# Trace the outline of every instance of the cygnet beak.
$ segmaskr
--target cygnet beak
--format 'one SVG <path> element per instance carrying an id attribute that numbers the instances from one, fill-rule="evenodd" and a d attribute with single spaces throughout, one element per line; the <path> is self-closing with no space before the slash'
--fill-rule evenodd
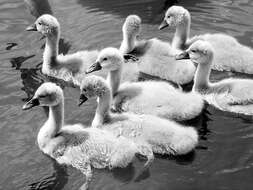
<path id="1" fill-rule="evenodd" d="M 26 31 L 38 31 L 36 25 L 37 24 L 33 24 L 31 25 L 26 28 Z"/>
<path id="2" fill-rule="evenodd" d="M 101 70 L 102 68 L 101 64 L 97 61 L 98 62 L 96 62 L 89 67 L 86 71 L 85 73 L 87 74 L 91 73 L 95 71 Z"/>
<path id="3" fill-rule="evenodd" d="M 23 105 L 22 109 L 25 110 L 31 109 L 33 107 L 40 105 L 39 99 L 37 98 L 32 98 L 32 99 L 27 102 L 27 103 Z"/>
<path id="4" fill-rule="evenodd" d="M 159 27 L 159 30 L 161 30 L 169 26 L 169 24 L 165 21 L 167 20 L 163 20 Z"/>
<path id="5" fill-rule="evenodd" d="M 175 56 L 175 59 L 178 60 L 186 59 L 190 59 L 189 53 L 185 51 Z"/>
<path id="6" fill-rule="evenodd" d="M 79 101 L 78 107 L 79 106 L 83 105 L 82 104 L 88 100 L 88 99 L 84 94 L 80 94 Z"/>
<path id="7" fill-rule="evenodd" d="M 124 54 L 123 56 L 125 61 L 128 62 L 130 60 L 134 61 L 135 62 L 139 60 L 136 56 L 129 54 Z"/>

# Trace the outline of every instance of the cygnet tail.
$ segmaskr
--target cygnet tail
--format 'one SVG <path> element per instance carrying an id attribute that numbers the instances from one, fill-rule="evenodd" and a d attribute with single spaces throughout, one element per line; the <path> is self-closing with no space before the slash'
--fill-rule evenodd
<path id="1" fill-rule="evenodd" d="M 174 154 L 177 155 L 182 155 L 186 154 L 190 152 L 197 146 L 198 142 L 198 134 L 194 127 L 181 127 L 183 128 L 181 132 L 177 135 L 174 138 L 173 143 L 171 146 L 171 147 L 174 151 Z"/>

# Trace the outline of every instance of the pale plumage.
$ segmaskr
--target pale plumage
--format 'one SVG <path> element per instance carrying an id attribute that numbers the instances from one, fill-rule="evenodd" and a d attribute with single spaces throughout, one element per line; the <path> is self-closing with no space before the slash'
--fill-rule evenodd
<path id="1" fill-rule="evenodd" d="M 83 189 L 87 189 L 92 176 L 91 166 L 98 168 L 105 168 L 126 167 L 135 158 L 135 154 L 139 153 L 138 147 L 130 140 L 123 137 L 117 137 L 105 130 L 94 128 L 85 128 L 80 124 L 68 125 L 64 125 L 64 100 L 63 93 L 60 87 L 57 86 L 53 83 L 43 83 L 37 90 L 32 99 L 23 106 L 23 109 L 29 109 L 35 106 L 49 106 L 49 115 L 47 120 L 41 128 L 38 134 L 37 140 L 40 149 L 46 154 L 57 160 L 59 163 L 71 165 L 80 170 L 86 177 L 86 183 L 83 185 Z"/>
<path id="2" fill-rule="evenodd" d="M 126 19 L 122 27 L 123 40 L 122 41 L 119 50 L 120 50 L 122 54 L 127 54 L 131 52 L 132 51 L 132 47 L 135 46 L 135 42 L 136 43 L 133 36 L 134 36 L 139 33 L 139 29 L 138 26 L 139 22 L 138 17 L 135 19 Z M 122 71 L 122 75 L 121 80 L 124 81 L 136 81 L 138 80 L 139 72 L 139 67 L 137 62 L 130 62 L 128 63 L 123 65 L 124 69 Z"/>
<path id="3" fill-rule="evenodd" d="M 136 15 L 131 15 L 127 17 L 122 29 L 123 31 L 123 40 L 120 49 L 122 53 L 130 53 L 136 55 L 140 59 L 139 64 L 139 71 L 168 80 L 178 84 L 184 84 L 189 83 L 193 78 L 196 67 L 190 62 L 184 60 L 177 63 L 174 58 L 175 55 L 180 52 L 179 50 L 172 48 L 168 42 L 164 42 L 156 38 L 147 40 L 140 40 L 142 41 L 137 40 L 137 36 L 140 34 L 141 26 L 141 19 Z"/>
<path id="4" fill-rule="evenodd" d="M 91 72 L 100 69 L 104 69 L 109 71 L 108 77 L 107 77 L 110 88 L 111 86 L 113 97 L 113 109 L 117 111 L 128 111 L 140 114 L 150 114 L 158 116 L 169 119 L 182 120 L 192 119 L 198 115 L 202 110 L 204 102 L 201 96 L 193 92 L 186 93 L 174 87 L 170 84 L 166 82 L 156 81 L 130 82 L 127 82 L 120 84 L 121 73 L 124 68 L 122 68 L 123 62 L 123 58 L 121 52 L 114 48 L 106 48 L 101 51 L 98 57 L 95 65 L 92 65 L 88 72 Z"/>
<path id="5" fill-rule="evenodd" d="M 45 14 L 37 19 L 34 25 L 27 27 L 26 31 L 38 31 L 46 37 L 46 42 L 45 49 L 43 55 L 43 61 L 42 70 L 43 74 L 61 79 L 75 85 L 79 85 L 81 78 L 85 75 L 85 71 L 88 67 L 88 66 L 94 62 L 98 54 L 98 50 L 88 51 L 80 51 L 76 53 L 65 55 L 58 55 L 58 46 L 60 35 L 60 25 L 56 18 L 51 15 Z M 99 75 L 104 75 L 101 73 L 96 73 Z"/>
<path id="6" fill-rule="evenodd" d="M 109 86 L 103 78 L 96 76 L 89 76 L 82 81 L 81 88 L 80 105 L 88 99 L 86 98 L 98 97 L 98 104 L 95 116 L 92 123 L 92 126 L 104 129 L 110 131 L 116 135 L 130 138 L 135 141 L 135 143 L 141 147 L 146 151 L 151 147 L 154 153 L 165 154 L 169 154 L 178 155 L 185 154 L 193 150 L 196 146 L 198 142 L 198 135 L 196 131 L 193 127 L 185 127 L 172 121 L 160 118 L 155 116 L 143 114 L 141 115 L 130 113 L 115 114 L 110 112 L 110 108 L 111 92 Z"/>
<path id="7" fill-rule="evenodd" d="M 192 37 L 194 38 L 189 38 L 191 19 L 189 11 L 184 8 L 180 6 L 171 6 L 167 11 L 165 15 L 164 20 L 159 28 L 162 29 L 168 26 L 171 28 L 177 28 L 173 38 L 172 43 L 172 47 L 180 50 L 187 49 L 191 44 L 200 39 L 208 41 L 213 46 L 214 52 L 214 58 L 212 68 L 213 69 L 221 71 L 233 71 L 251 74 L 253 74 L 253 51 L 251 48 L 241 44 L 233 37 L 223 33 L 205 34 Z"/>
<path id="8" fill-rule="evenodd" d="M 247 79 L 230 78 L 214 83 L 210 83 L 209 79 L 211 68 L 212 63 L 214 55 L 214 51 L 210 43 L 206 41 L 200 40 L 195 42 L 183 53 L 177 56 L 177 60 L 185 57 L 189 57 L 194 63 L 198 64 L 197 69 L 194 80 L 193 91 L 200 93 L 209 103 L 213 105 L 222 110 L 238 113 L 241 113 L 249 115 L 253 115 L 253 80 Z"/>
<path id="9" fill-rule="evenodd" d="M 192 92 L 185 93 L 178 89 L 177 89 L 165 82 L 149 81 L 145 81 L 141 82 L 129 83 L 131 82 L 124 83 L 120 86 L 118 92 L 114 98 L 114 102 L 113 105 L 116 110 L 120 109 L 121 110 L 129 111 L 140 114 L 149 114 L 158 116 L 163 118 L 172 119 L 179 121 L 191 119 L 199 115 L 203 108 L 204 104 L 203 98 L 199 94 Z"/>

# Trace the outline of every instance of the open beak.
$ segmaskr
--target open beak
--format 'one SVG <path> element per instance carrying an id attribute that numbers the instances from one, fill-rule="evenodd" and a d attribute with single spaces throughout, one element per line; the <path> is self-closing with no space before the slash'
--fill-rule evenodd
<path id="1" fill-rule="evenodd" d="M 136 56 L 129 54 L 124 54 L 123 56 L 125 61 L 128 62 L 129 60 L 133 60 L 131 61 L 135 62 L 139 60 Z"/>
<path id="2" fill-rule="evenodd" d="M 102 68 L 102 67 L 99 62 L 96 62 L 90 66 L 86 71 L 85 73 L 87 74 L 91 73 L 95 71 L 101 70 Z"/>
<path id="3" fill-rule="evenodd" d="M 81 94 L 79 98 L 79 102 L 78 106 L 80 106 L 89 99 L 83 94 Z"/>
<path id="4" fill-rule="evenodd" d="M 159 27 L 159 30 L 161 30 L 169 26 L 169 24 L 164 20 L 163 20 Z"/>
<path id="5" fill-rule="evenodd" d="M 38 31 L 36 25 L 37 24 L 33 24 L 31 25 L 26 28 L 26 31 Z"/>
<path id="6" fill-rule="evenodd" d="M 185 51 L 175 56 L 175 59 L 178 60 L 186 59 L 190 59 L 189 53 Z"/>
<path id="7" fill-rule="evenodd" d="M 27 102 L 27 103 L 23 105 L 22 109 L 25 110 L 31 109 L 33 107 L 40 105 L 39 99 L 35 98 L 32 98 L 32 99 Z"/>

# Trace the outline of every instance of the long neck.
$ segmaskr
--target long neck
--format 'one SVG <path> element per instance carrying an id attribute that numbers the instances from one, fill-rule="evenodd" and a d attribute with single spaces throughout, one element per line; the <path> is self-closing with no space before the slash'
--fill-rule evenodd
<path id="1" fill-rule="evenodd" d="M 56 34 L 51 36 L 47 36 L 46 41 L 45 49 L 43 55 L 43 62 L 42 71 L 43 69 L 46 73 L 46 70 L 50 69 L 56 65 L 56 59 L 58 55 L 58 52 L 59 36 L 57 32 Z"/>
<path id="2" fill-rule="evenodd" d="M 177 26 L 176 31 L 173 38 L 172 43 L 172 47 L 176 49 L 184 49 L 184 47 L 188 38 L 189 38 L 190 26 L 190 17 L 185 17 L 184 22 L 183 22 L 179 25 Z"/>
<path id="3" fill-rule="evenodd" d="M 112 96 L 114 96 L 116 92 L 117 92 L 120 85 L 121 79 L 122 67 L 118 68 L 120 69 L 114 70 L 109 72 L 107 76 L 107 81 L 109 85 L 110 89 L 111 87 L 111 92 Z"/>
<path id="4" fill-rule="evenodd" d="M 198 92 L 205 90 L 209 88 L 210 86 L 209 78 L 211 70 L 211 64 L 212 58 L 208 61 L 210 61 L 210 64 L 198 64 L 194 79 L 194 83 L 193 88 L 194 91 L 200 91 Z"/>
<path id="5" fill-rule="evenodd" d="M 64 122 L 64 104 L 62 100 L 58 105 L 53 106 L 49 107 L 49 114 L 48 119 L 40 130 L 38 136 L 38 143 L 41 148 L 43 148 L 49 141 L 51 139 L 55 138 L 55 137 L 59 132 Z"/>
<path id="6" fill-rule="evenodd" d="M 130 53 L 135 47 L 136 36 L 132 34 L 132 35 L 127 34 L 127 32 L 123 32 L 123 40 L 121 44 L 120 49 L 121 53 L 126 54 L 126 53 Z"/>
<path id="7" fill-rule="evenodd" d="M 95 116 L 92 123 L 92 127 L 97 127 L 101 126 L 104 122 L 104 121 L 110 117 L 110 108 L 112 96 L 111 98 L 111 95 L 109 87 L 104 93 L 102 96 L 98 97 L 98 105 L 96 111 Z"/>

